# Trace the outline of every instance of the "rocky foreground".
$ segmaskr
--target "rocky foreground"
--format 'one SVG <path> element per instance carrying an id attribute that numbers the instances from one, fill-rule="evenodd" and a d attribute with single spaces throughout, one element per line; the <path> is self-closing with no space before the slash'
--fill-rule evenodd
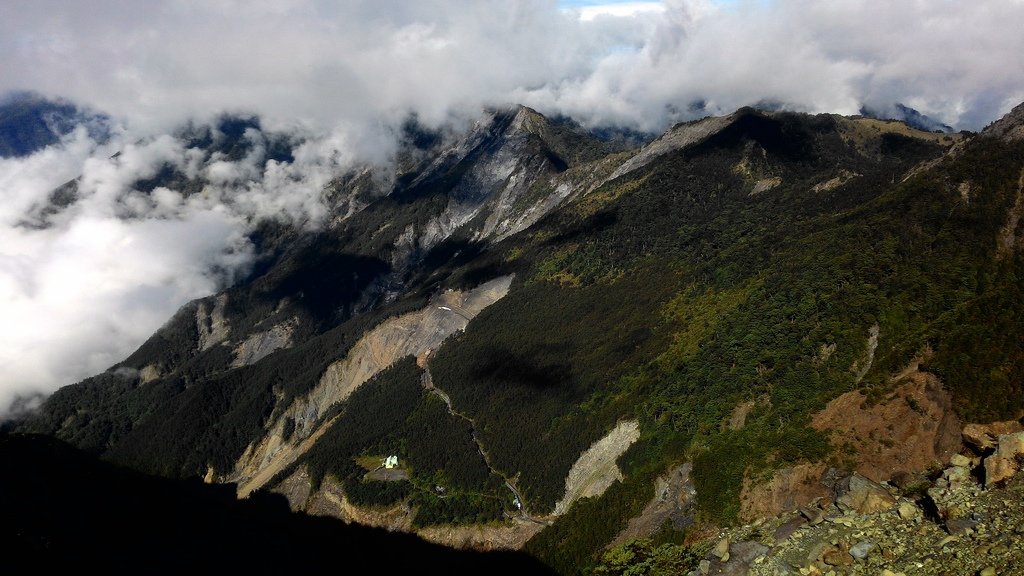
<path id="1" fill-rule="evenodd" d="M 889 483 L 877 483 L 857 474 L 836 480 L 832 486 L 832 495 L 785 514 L 723 531 L 690 576 L 715 575 L 763 575 L 792 574 L 826 576 L 865 574 L 874 576 L 949 575 L 1012 575 L 1024 572 L 1024 474 L 1016 474 L 1024 460 L 1024 434 L 1018 421 L 985 425 L 968 425 L 964 430 L 964 451 L 951 457 L 949 466 L 930 475 L 903 478 Z"/>

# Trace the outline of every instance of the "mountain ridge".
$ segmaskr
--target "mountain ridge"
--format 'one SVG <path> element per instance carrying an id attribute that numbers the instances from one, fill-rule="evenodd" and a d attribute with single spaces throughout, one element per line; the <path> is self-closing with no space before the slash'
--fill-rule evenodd
<path id="1" fill-rule="evenodd" d="M 1024 157 L 1013 113 L 977 136 L 928 133 L 877 120 L 742 109 L 730 116 L 678 125 L 638 150 L 615 150 L 521 108 L 487 117 L 454 144 L 421 133 L 416 139 L 438 155 L 423 154 L 358 207 L 343 199 L 330 227 L 318 233 L 283 231 L 275 242 L 283 249 L 243 284 L 186 306 L 161 332 L 113 370 L 56 393 L 23 428 L 57 435 L 115 460 L 164 474 L 227 479 L 238 462 L 272 434 L 279 446 L 300 441 L 303 423 L 286 408 L 312 390 L 335 363 L 356 349 L 360 337 L 412 313 L 439 317 L 447 305 L 454 332 L 405 358 L 399 349 L 357 352 L 367 361 L 376 355 L 394 360 L 334 406 L 318 406 L 323 438 L 302 458 L 276 472 L 266 486 L 305 483 L 309 490 L 291 506 L 325 506 L 327 490 L 341 490 L 350 505 L 370 510 L 402 510 L 411 529 L 422 533 L 432 526 L 514 522 L 519 515 L 505 482 L 513 478 L 519 504 L 537 515 L 556 508 L 572 466 L 584 452 L 623 422 L 637 419 L 640 433 L 615 463 L 622 478 L 572 505 L 524 545 L 563 574 L 594 567 L 598 552 L 647 506 L 657 479 L 686 462 L 693 467 L 695 529 L 683 522 L 653 528 L 661 538 L 682 539 L 687 531 L 736 521 L 743 487 L 797 464 L 855 468 L 859 455 L 830 444 L 827 433 L 808 426 L 810 417 L 840 395 L 860 390 L 867 404 L 887 397 L 908 359 L 921 356 L 921 369 L 941 379 L 957 415 L 973 421 L 1019 417 L 1020 403 L 999 404 L 993 398 L 1014 398 L 1021 385 L 1019 251 L 995 257 L 1003 228 L 1019 238 L 1012 216 Z M 514 274 L 505 295 L 477 313 L 462 312 L 438 299 Z M 358 462 L 394 453 L 408 466 L 408 481 L 372 481 Z M 236 365 L 238 344 L 274 341 L 252 364 Z M 332 181 L 332 194 L 347 184 L 360 194 L 356 176 Z"/>

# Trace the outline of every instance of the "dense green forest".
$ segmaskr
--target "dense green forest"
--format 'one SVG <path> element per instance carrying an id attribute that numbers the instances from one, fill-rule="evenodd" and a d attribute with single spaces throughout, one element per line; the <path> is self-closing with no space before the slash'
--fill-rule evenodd
<path id="1" fill-rule="evenodd" d="M 511 496 L 500 479 L 491 474 L 472 437 L 472 429 L 468 422 L 449 413 L 443 400 L 421 386 L 422 373 L 412 357 L 406 357 L 361 386 L 340 406 L 340 415 L 299 464 L 306 464 L 316 487 L 329 474 L 343 484 L 346 495 L 357 505 L 388 506 L 410 498 L 417 511 L 413 522 L 420 526 L 443 523 L 485 522 L 499 520 L 512 505 Z M 386 455 L 397 455 L 401 466 L 411 475 L 408 481 L 383 481 L 367 479 L 367 470 L 357 462 L 358 457 L 377 456 L 380 461 Z"/>
<path id="2" fill-rule="evenodd" d="M 661 160 L 641 174 L 608 185 L 545 221 L 532 233 L 533 243 L 506 248 L 505 256 L 529 279 L 439 353 L 434 362 L 437 380 L 487 428 L 498 466 L 523 471 L 524 493 L 548 507 L 557 498 L 572 456 L 607 430 L 617 415 L 640 416 L 652 453 L 638 459 L 664 463 L 692 459 L 701 519 L 726 524 L 738 513 L 740 478 L 795 462 L 830 458 L 828 439 L 806 427 L 811 414 L 837 395 L 859 385 L 877 397 L 891 384 L 888 378 L 924 350 L 932 350 L 926 365 L 945 379 L 965 420 L 1008 418 L 1021 410 L 1020 283 L 1015 279 L 1020 257 L 995 259 L 996 236 L 1014 200 L 1024 153 L 1021 146 L 981 139 L 931 170 L 897 183 L 892 177 L 939 153 L 938 146 L 900 136 L 883 136 L 870 157 L 841 141 L 828 116 L 805 123 L 798 119 L 754 116 L 696 149 Z M 592 566 L 598 551 L 650 497 L 649 482 L 626 482 L 591 505 L 584 502 L 529 543 L 528 548 L 561 568 Z M 751 197 L 749 183 L 732 169 L 760 146 L 765 152 L 762 171 L 782 179 L 780 187 Z M 721 422 L 738 402 L 757 398 L 758 407 L 740 431 L 721 431 Z M 874 362 L 861 383 L 851 368 L 864 357 L 869 329 L 877 323 L 881 339 Z M 813 192 L 813 185 L 843 169 L 861 176 L 833 190 Z M 966 203 L 957 186 L 966 181 L 979 193 Z M 541 440 L 516 446 L 523 432 Z M 645 471 L 623 462 L 628 478 Z M 613 526 L 590 538 L 585 537 L 610 521 Z M 533 461 L 546 462 L 532 478 Z M 633 484 L 633 498 L 621 494 Z"/>

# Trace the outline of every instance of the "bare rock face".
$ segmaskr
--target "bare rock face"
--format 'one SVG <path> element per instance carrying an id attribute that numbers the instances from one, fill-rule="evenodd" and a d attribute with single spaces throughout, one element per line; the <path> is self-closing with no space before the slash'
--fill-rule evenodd
<path id="1" fill-rule="evenodd" d="M 296 399 L 268 426 L 266 435 L 249 446 L 240 458 L 231 480 L 239 482 L 239 494 L 244 496 L 264 485 L 279 472 L 311 448 L 329 426 L 322 416 L 333 405 L 344 400 L 362 384 L 403 357 L 409 355 L 418 356 L 436 348 L 449 336 L 464 328 L 473 317 L 508 293 L 513 277 L 505 276 L 487 282 L 468 292 L 453 291 L 438 295 L 426 308 L 386 320 L 368 332 L 354 344 L 344 357 L 328 366 L 317 385 L 305 395 Z M 286 435 L 283 430 L 289 417 L 295 425 L 292 435 Z"/>
<path id="2" fill-rule="evenodd" d="M 276 325 L 266 331 L 253 334 L 235 347 L 232 367 L 239 367 L 253 364 L 277 350 L 291 346 L 292 334 L 297 321 L 291 321 Z"/>
<path id="3" fill-rule="evenodd" d="M 601 495 L 614 482 L 624 478 L 615 461 L 640 437 L 639 423 L 634 420 L 622 421 L 604 437 L 596 442 L 582 454 L 570 470 L 565 486 L 565 495 L 556 505 L 554 513 L 557 516 L 565 513 L 575 501 L 581 498 Z"/>
<path id="4" fill-rule="evenodd" d="M 683 530 L 692 524 L 694 520 L 693 504 L 695 500 L 696 490 L 691 478 L 692 464 L 686 463 L 671 470 L 667 475 L 660 477 L 655 481 L 655 494 L 638 517 L 632 518 L 626 528 L 615 537 L 609 546 L 614 547 L 635 539 L 647 538 L 655 534 L 668 522 L 677 530 Z"/>
<path id="5" fill-rule="evenodd" d="M 161 375 L 159 367 L 155 364 L 149 364 L 139 370 L 139 377 L 140 385 L 145 384 L 158 379 Z"/>
<path id="6" fill-rule="evenodd" d="M 417 535 L 427 541 L 459 549 L 469 549 L 482 551 L 499 550 L 518 550 L 532 537 L 545 528 L 545 524 L 517 518 L 505 523 L 499 523 L 458 526 L 448 525 L 428 527 L 417 531 Z"/>
<path id="7" fill-rule="evenodd" d="M 826 485 L 821 481 L 826 471 L 826 466 L 822 464 L 804 463 L 777 470 L 770 481 L 761 483 L 744 482 L 740 496 L 740 518 L 745 521 L 751 521 L 757 518 L 776 515 L 784 511 L 791 510 L 808 504 L 817 498 L 826 496 L 828 492 Z"/>
<path id="8" fill-rule="evenodd" d="M 838 175 L 826 181 L 820 182 L 812 187 L 812 191 L 816 193 L 831 191 L 842 186 L 853 179 L 862 175 L 843 169 L 845 170 L 840 170 Z"/>
<path id="9" fill-rule="evenodd" d="M 199 349 L 204 351 L 218 344 L 227 340 L 230 331 L 230 327 L 224 313 L 227 302 L 227 294 L 217 296 L 211 309 L 206 301 L 200 302 L 196 314 L 196 321 L 199 338 Z"/>
<path id="10" fill-rule="evenodd" d="M 914 474 L 947 462 L 961 447 L 960 423 L 953 411 L 951 398 L 934 375 L 919 371 L 916 364 L 910 366 L 901 376 L 901 381 L 887 398 L 875 405 L 868 405 L 864 394 L 854 391 L 839 396 L 811 419 L 813 428 L 831 433 L 832 442 L 839 448 L 848 443 L 855 448 L 855 469 L 859 476 L 874 482 L 888 481 L 902 474 Z M 806 505 L 815 499 L 826 495 L 834 481 L 825 481 L 826 465 L 806 463 L 778 470 L 769 482 L 745 482 L 741 494 L 741 518 L 747 520 L 779 513 Z M 881 506 L 882 502 L 874 500 L 857 506 Z"/>
<path id="11" fill-rule="evenodd" d="M 738 113 L 729 116 L 719 117 L 710 117 L 688 123 L 676 125 L 660 137 L 643 147 L 640 152 L 623 164 L 610 176 L 609 181 L 638 169 L 644 166 L 660 156 L 679 150 L 700 142 L 731 124 L 739 115 Z"/>
<path id="12" fill-rule="evenodd" d="M 723 423 L 723 429 L 734 430 L 739 430 L 743 428 L 747 418 L 756 406 L 756 402 L 751 400 L 740 403 L 736 406 L 727 421 Z"/>

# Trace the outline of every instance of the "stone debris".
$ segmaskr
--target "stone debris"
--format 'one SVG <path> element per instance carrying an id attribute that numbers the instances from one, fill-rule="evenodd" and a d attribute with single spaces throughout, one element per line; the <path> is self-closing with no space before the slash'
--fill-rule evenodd
<path id="1" fill-rule="evenodd" d="M 1013 431 L 1015 423 L 997 423 L 993 425 L 967 425 L 964 434 L 965 443 L 974 453 L 955 454 L 946 468 L 923 477 L 930 483 L 925 491 L 918 478 L 906 484 L 907 491 L 854 474 L 838 480 L 833 486 L 833 495 L 757 523 L 723 530 L 712 548 L 691 576 L 746 574 L 757 576 L 794 575 L 840 576 L 891 576 L 998 575 L 1019 574 L 1024 562 L 1024 474 L 1016 474 L 1019 455 L 1024 459 L 1024 430 Z M 993 457 L 1013 461 L 1012 474 L 995 482 L 982 474 Z"/>
<path id="2" fill-rule="evenodd" d="M 862 540 L 850 548 L 850 555 L 859 560 L 865 560 L 877 546 L 875 542 L 871 540 Z"/>

